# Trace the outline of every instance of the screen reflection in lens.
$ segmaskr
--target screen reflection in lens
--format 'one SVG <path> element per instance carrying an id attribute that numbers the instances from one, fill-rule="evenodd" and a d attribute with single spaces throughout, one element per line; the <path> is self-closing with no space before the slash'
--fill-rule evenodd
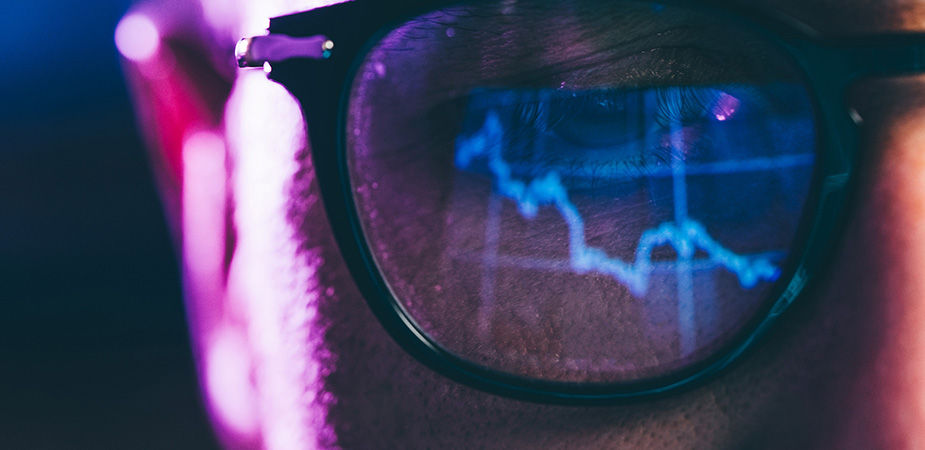
<path id="1" fill-rule="evenodd" d="M 650 9 L 640 2 L 612 3 L 612 16 L 675 31 L 652 35 L 645 26 L 580 34 L 577 29 L 597 23 L 599 15 L 582 16 L 575 6 L 571 20 L 552 8 L 520 9 L 521 17 L 572 32 L 571 46 L 583 51 L 596 47 L 595 60 L 578 51 L 545 51 L 521 29 L 503 13 L 465 10 L 434 20 L 414 21 L 386 36 L 359 67 L 347 116 L 347 162 L 358 216 L 374 262 L 399 305 L 426 337 L 456 356 L 493 370 L 532 379 L 557 382 L 626 383 L 676 375 L 721 353 L 739 341 L 768 310 L 795 248 L 815 170 L 815 116 L 807 91 L 772 46 L 745 32 L 675 8 Z M 628 48 L 642 41 L 626 39 L 634 33 L 642 36 L 646 49 L 666 47 L 664 52 L 646 50 L 629 61 L 615 40 L 624 39 Z M 718 62 L 704 56 L 739 55 L 742 42 L 754 58 L 731 56 Z M 503 45 L 486 45 L 506 27 L 512 28 Z M 706 83 L 702 79 L 725 77 L 739 81 Z"/>

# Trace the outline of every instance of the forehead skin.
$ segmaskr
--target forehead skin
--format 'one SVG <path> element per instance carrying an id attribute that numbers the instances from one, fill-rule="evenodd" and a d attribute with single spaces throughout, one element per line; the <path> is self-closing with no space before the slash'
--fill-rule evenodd
<path id="1" fill-rule="evenodd" d="M 803 448 L 811 446 L 832 447 L 844 431 L 846 410 L 865 408 L 866 404 L 847 395 L 858 390 L 861 368 L 871 367 L 878 358 L 876 339 L 861 348 L 845 344 L 858 341 L 858 331 L 870 328 L 860 321 L 877 315 L 867 298 L 882 298 L 887 287 L 874 282 L 860 290 L 846 281 L 868 278 L 870 273 L 848 261 L 883 261 L 883 248 L 861 245 L 841 250 L 832 271 L 840 277 L 824 281 L 814 292 L 816 298 L 795 307 L 754 354 L 717 379 L 695 390 L 654 401 L 603 408 L 565 407 L 524 403 L 485 394 L 459 385 L 431 372 L 409 357 L 386 335 L 359 295 L 339 255 L 317 199 L 318 192 L 307 153 L 294 150 L 300 168 L 290 175 L 286 215 L 298 242 L 294 267 L 311 266 L 315 283 L 308 287 L 297 282 L 274 294 L 295 299 L 304 297 L 304 288 L 316 294 L 318 316 L 314 331 L 296 336 L 322 336 L 321 348 L 293 356 L 319 361 L 328 368 L 322 371 L 320 392 L 323 408 L 313 407 L 314 421 L 323 420 L 327 434 L 319 437 L 321 446 L 336 444 L 346 448 L 373 448 L 396 445 L 406 448 L 680 448 Z M 777 8 L 828 34 L 925 29 L 925 5 L 907 1 L 759 0 L 761 5 Z M 865 224 L 854 222 L 847 233 L 866 234 Z"/>

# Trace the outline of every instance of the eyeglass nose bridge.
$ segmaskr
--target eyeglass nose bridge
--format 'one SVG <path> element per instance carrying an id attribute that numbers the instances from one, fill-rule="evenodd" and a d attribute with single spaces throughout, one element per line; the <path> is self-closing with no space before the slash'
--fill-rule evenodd
<path id="1" fill-rule="evenodd" d="M 263 67 L 267 69 L 269 64 L 292 59 L 311 59 L 320 60 L 329 58 L 334 48 L 334 41 L 323 35 L 319 35 L 307 37 L 294 37 L 277 34 L 244 38 L 237 42 L 235 49 L 235 57 L 239 68 L 246 68 Z"/>

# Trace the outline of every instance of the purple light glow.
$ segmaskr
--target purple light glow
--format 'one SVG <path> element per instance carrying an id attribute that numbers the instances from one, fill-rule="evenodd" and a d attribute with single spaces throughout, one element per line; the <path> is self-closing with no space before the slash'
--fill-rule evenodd
<path id="1" fill-rule="evenodd" d="M 740 105 L 740 100 L 724 92 L 720 94 L 713 107 L 712 112 L 717 121 L 725 121 L 735 114 Z"/>
<path id="2" fill-rule="evenodd" d="M 228 277 L 227 302 L 246 325 L 248 344 L 252 352 L 254 370 L 251 374 L 259 407 L 257 413 L 263 447 L 283 450 L 327 447 L 333 440 L 333 430 L 326 421 L 329 398 L 324 392 L 323 373 L 332 369 L 321 362 L 327 360 L 323 327 L 318 320 L 318 304 L 323 292 L 316 275 L 323 261 L 314 250 L 301 245 L 298 233 L 287 219 L 292 207 L 291 182 L 300 173 L 299 154 L 305 146 L 305 129 L 298 104 L 282 87 L 270 81 L 260 72 L 247 72 L 239 75 L 226 108 L 227 139 L 233 168 L 232 189 L 235 206 L 233 213 L 238 237 Z M 210 404 L 218 409 L 223 393 L 210 393 Z M 302 198 L 312 208 L 320 208 L 315 197 Z"/>

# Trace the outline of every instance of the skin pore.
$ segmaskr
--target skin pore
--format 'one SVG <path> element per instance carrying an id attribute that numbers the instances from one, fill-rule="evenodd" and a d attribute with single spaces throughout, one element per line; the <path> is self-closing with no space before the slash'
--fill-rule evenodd
<path id="1" fill-rule="evenodd" d="M 160 165 L 164 181 L 166 205 L 177 205 L 174 225 L 181 233 L 191 322 L 205 396 L 217 430 L 228 447 L 309 448 L 781 448 L 913 448 L 925 446 L 925 328 L 925 198 L 925 76 L 860 82 L 847 98 L 863 119 L 863 163 L 853 207 L 831 265 L 755 350 L 732 369 L 698 388 L 665 398 L 609 407 L 580 408 L 525 403 L 489 395 L 457 384 L 430 371 L 401 350 L 379 325 L 356 289 L 337 250 L 322 208 L 297 105 L 288 94 L 258 71 L 236 73 L 202 64 L 189 70 L 223 72 L 233 84 L 227 100 L 215 98 L 210 76 L 186 72 L 165 62 L 183 60 L 178 46 L 166 41 L 157 57 L 129 68 L 142 116 L 161 118 L 148 130 L 156 144 L 155 161 L 180 155 L 182 170 Z M 825 32 L 838 34 L 925 29 L 925 5 L 907 1 L 761 0 L 762 4 L 792 15 Z M 229 35 L 260 34 L 259 13 L 267 16 L 311 8 L 315 4 L 239 0 L 238 15 L 206 21 L 199 47 L 204 53 L 227 51 Z M 168 84 L 190 99 L 187 115 L 164 113 Z M 191 26 L 161 10 L 138 8 L 159 16 L 169 36 L 171 26 L 188 31 Z M 215 2 L 202 0 L 205 12 L 216 10 Z M 167 131 L 187 138 L 169 140 Z M 193 117 L 169 122 L 164 117 Z"/>

